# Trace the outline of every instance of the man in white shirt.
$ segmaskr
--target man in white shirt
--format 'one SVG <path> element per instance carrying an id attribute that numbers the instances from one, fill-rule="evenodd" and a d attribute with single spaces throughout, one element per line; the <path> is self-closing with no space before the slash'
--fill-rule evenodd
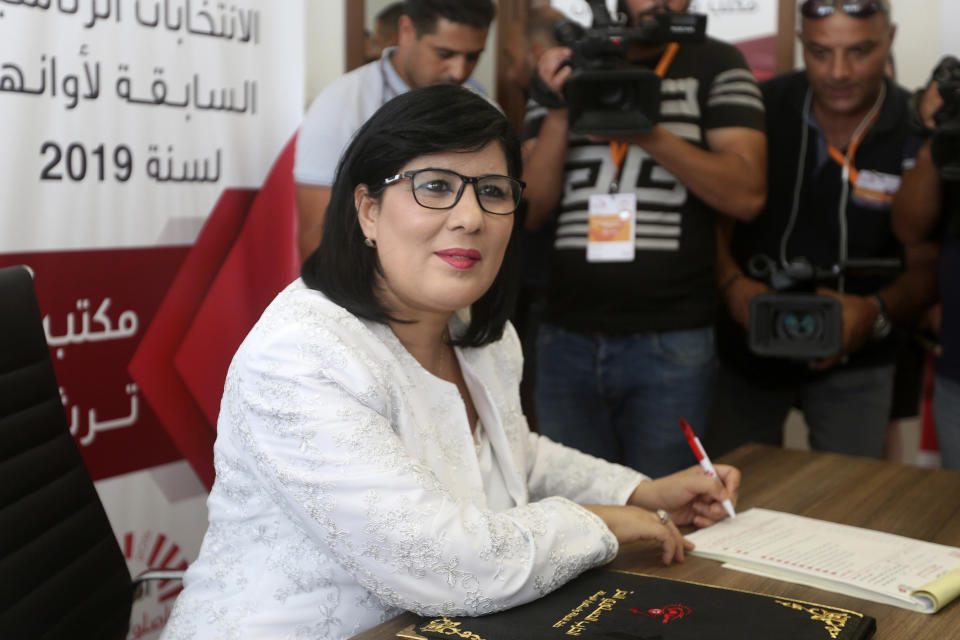
<path id="1" fill-rule="evenodd" d="M 307 113 L 298 135 L 294 172 L 297 187 L 298 227 L 298 247 L 301 259 L 305 259 L 320 243 L 324 214 L 330 198 L 330 189 L 340 155 L 357 129 L 383 104 L 392 98 L 411 89 L 438 84 L 462 84 L 470 77 L 484 49 L 489 25 L 496 13 L 492 0 L 406 0 L 398 25 L 398 46 L 384 50 L 381 57 L 337 79 L 317 96 Z"/>

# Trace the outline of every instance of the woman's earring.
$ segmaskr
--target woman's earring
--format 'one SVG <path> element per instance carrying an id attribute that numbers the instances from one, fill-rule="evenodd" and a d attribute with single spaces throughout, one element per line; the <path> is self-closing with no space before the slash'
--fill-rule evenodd
<path id="1" fill-rule="evenodd" d="M 374 248 L 376 247 L 375 241 L 369 237 L 365 237 L 364 242 L 364 243 L 367 247 Z"/>

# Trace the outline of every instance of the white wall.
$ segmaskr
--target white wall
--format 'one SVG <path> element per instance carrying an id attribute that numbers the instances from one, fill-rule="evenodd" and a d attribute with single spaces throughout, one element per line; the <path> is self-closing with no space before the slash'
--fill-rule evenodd
<path id="1" fill-rule="evenodd" d="M 949 5 L 955 10 L 959 0 L 892 0 L 893 19 L 898 28 L 894 43 L 894 58 L 896 63 L 898 82 L 909 89 L 914 89 L 926 83 L 933 68 L 942 55 L 941 28 L 943 9 Z M 949 25 L 943 24 L 944 32 L 952 32 L 954 42 L 960 35 L 960 23 L 955 21 Z"/>
<path id="2" fill-rule="evenodd" d="M 305 0 L 305 12 L 304 21 L 306 58 L 305 71 L 305 109 L 325 85 L 342 74 L 346 68 L 345 50 L 345 2 L 355 2 L 361 0 Z"/>
<path id="3" fill-rule="evenodd" d="M 942 0 L 942 12 L 940 16 L 941 24 L 941 48 L 944 53 L 960 57 L 960 3 L 956 0 Z"/>

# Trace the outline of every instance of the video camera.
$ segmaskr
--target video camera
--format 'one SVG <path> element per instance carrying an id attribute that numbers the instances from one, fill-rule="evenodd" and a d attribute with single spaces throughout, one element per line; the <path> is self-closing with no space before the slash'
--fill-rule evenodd
<path id="1" fill-rule="evenodd" d="M 626 61 L 626 54 L 632 46 L 678 42 L 704 42 L 707 16 L 700 14 L 674 13 L 658 14 L 654 20 L 632 28 L 613 21 L 603 0 L 588 0 L 594 19 L 589 30 L 570 20 L 557 24 L 556 35 L 559 43 L 570 48 L 573 53 L 570 62 L 573 72 L 564 84 L 564 98 L 569 111 L 571 130 L 576 133 L 617 136 L 648 133 L 660 119 L 660 77 L 651 70 L 637 68 Z"/>
<path id="2" fill-rule="evenodd" d="M 838 265 L 828 269 L 820 268 L 801 258 L 782 266 L 766 256 L 754 256 L 747 264 L 751 277 L 767 281 L 778 293 L 755 296 L 751 301 L 749 313 L 749 347 L 755 355 L 810 360 L 832 357 L 840 353 L 842 346 L 842 306 L 839 300 L 831 296 L 809 293 L 820 283 L 850 275 L 861 276 L 885 276 L 899 272 L 903 267 L 900 259 L 851 259 L 843 266 Z"/>
<path id="3" fill-rule="evenodd" d="M 931 153 L 934 162 L 944 180 L 956 182 L 960 180 L 960 60 L 951 56 L 943 59 L 934 71 L 932 79 L 939 83 L 939 91 L 944 103 L 935 116 L 936 127 L 931 140 Z"/>

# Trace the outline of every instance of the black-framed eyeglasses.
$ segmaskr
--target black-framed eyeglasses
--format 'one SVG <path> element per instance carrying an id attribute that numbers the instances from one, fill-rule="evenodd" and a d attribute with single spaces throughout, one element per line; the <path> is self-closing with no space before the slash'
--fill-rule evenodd
<path id="1" fill-rule="evenodd" d="M 879 13 L 889 13 L 889 8 L 885 0 L 804 0 L 800 9 L 802 16 L 811 19 L 821 19 L 832 15 L 838 10 L 852 17 L 863 18 L 868 18 Z"/>
<path id="2" fill-rule="evenodd" d="M 410 179 L 413 196 L 417 203 L 426 208 L 440 210 L 453 208 L 459 201 L 468 183 L 473 184 L 478 203 L 484 212 L 499 215 L 508 215 L 514 213 L 518 208 L 525 183 L 509 176 L 490 174 L 473 177 L 463 175 L 451 170 L 428 167 L 399 173 L 383 181 L 384 188 L 405 179 Z"/>

